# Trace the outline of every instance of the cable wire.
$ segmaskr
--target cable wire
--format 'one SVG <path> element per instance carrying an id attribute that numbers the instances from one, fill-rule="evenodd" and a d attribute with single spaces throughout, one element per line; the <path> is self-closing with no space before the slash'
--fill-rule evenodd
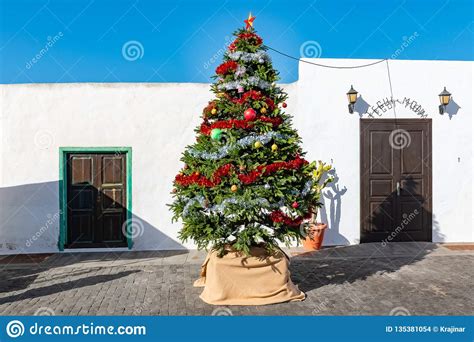
<path id="1" fill-rule="evenodd" d="M 367 64 L 355 66 L 333 66 L 321 64 L 303 60 L 299 58 L 295 57 L 292 56 L 265 45 L 266 48 L 284 56 L 301 62 L 321 67 L 336 69 L 353 69 L 366 67 L 378 64 L 388 60 L 389 59 L 384 59 L 374 62 Z"/>

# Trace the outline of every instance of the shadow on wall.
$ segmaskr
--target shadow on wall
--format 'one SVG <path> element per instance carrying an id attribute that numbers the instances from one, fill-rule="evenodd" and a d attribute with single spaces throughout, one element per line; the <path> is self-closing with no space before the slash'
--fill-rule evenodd
<path id="1" fill-rule="evenodd" d="M 396 218 L 390 216 L 392 203 L 400 198 L 396 193 L 389 195 L 368 220 L 372 231 L 377 234 L 378 242 L 364 243 L 356 245 L 325 248 L 319 251 L 304 253 L 293 258 L 291 262 L 292 272 L 292 278 L 302 291 L 308 291 L 328 285 L 349 284 L 364 280 L 373 275 L 388 274 L 396 272 L 404 266 L 418 263 L 440 246 L 435 243 L 420 241 L 414 241 L 405 233 L 410 232 L 416 234 L 424 220 L 432 220 L 432 235 L 439 241 L 444 240 L 444 236 L 440 231 L 439 223 L 429 210 L 424 209 L 427 200 L 416 193 L 420 185 L 414 179 L 407 179 L 402 191 L 411 192 L 405 195 L 409 199 L 405 204 L 409 203 L 409 210 L 401 215 L 399 223 Z M 362 296 L 359 290 L 352 291 L 350 287 L 345 287 L 344 292 L 340 294 L 340 299 L 350 304 L 363 306 L 367 304 L 367 295 Z M 341 196 L 333 195 L 329 196 L 336 205 L 346 188 L 337 191 Z M 423 208 L 419 215 L 411 215 L 411 210 Z M 338 216 L 335 209 L 336 226 Z M 389 242 L 401 240 L 406 242 Z M 333 186 L 338 189 L 337 182 Z M 396 226 L 402 229 L 396 230 Z M 403 219 L 407 222 L 402 224 Z"/>
<path id="2" fill-rule="evenodd" d="M 361 95 L 359 96 L 358 96 L 357 100 L 354 105 L 354 112 L 358 113 L 360 118 L 364 117 L 363 116 L 368 110 L 370 106 L 369 103 L 366 102 Z"/>
<path id="3" fill-rule="evenodd" d="M 321 199 L 323 206 L 320 211 L 321 221 L 328 224 L 328 228 L 325 234 L 325 245 L 346 245 L 350 244 L 349 240 L 344 237 L 340 232 L 340 223 L 342 207 L 342 196 L 346 193 L 347 189 L 344 185 L 343 189 L 339 183 L 339 178 L 335 168 L 334 168 L 328 172 L 328 176 L 333 177 L 334 181 L 328 184 L 329 190 L 323 192 L 323 195 Z"/>
<path id="4" fill-rule="evenodd" d="M 47 182 L 0 188 L 0 254 L 16 254 L 46 252 L 58 252 L 58 247 L 60 219 L 59 210 L 59 181 Z M 185 247 L 171 238 L 147 221 L 132 213 L 132 237 L 134 241 L 133 249 L 148 250 L 164 249 L 171 250 L 185 250 Z M 102 194 L 109 204 L 114 202 L 111 198 Z M 121 230 L 121 226 L 116 228 Z"/>
<path id="5" fill-rule="evenodd" d="M 455 114 L 456 116 L 458 112 L 461 107 L 455 102 L 453 98 L 452 97 L 445 109 L 445 113 L 448 115 L 450 120 L 452 119 Z"/>
<path id="6" fill-rule="evenodd" d="M 420 241 L 431 242 L 435 236 L 437 241 L 443 241 L 445 237 L 440 231 L 439 227 L 439 223 L 427 206 L 429 200 L 422 195 L 423 187 L 421 181 L 410 176 L 402 180 L 400 190 L 391 192 L 385 199 L 378 204 L 366 219 L 361 230 L 361 240 L 373 242 L 381 241 L 385 244 L 392 242 L 409 242 Z"/>

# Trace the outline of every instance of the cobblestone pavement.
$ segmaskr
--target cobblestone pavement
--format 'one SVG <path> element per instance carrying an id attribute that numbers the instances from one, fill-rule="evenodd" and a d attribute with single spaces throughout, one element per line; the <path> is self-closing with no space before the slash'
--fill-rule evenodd
<path id="1" fill-rule="evenodd" d="M 474 251 L 452 251 L 434 244 L 400 243 L 381 248 L 378 244 L 369 244 L 325 249 L 319 252 L 299 254 L 292 250 L 291 270 L 293 279 L 307 295 L 306 301 L 262 306 L 240 306 L 216 307 L 204 303 L 198 297 L 202 289 L 193 287 L 192 283 L 197 277 L 204 254 L 195 251 L 179 252 L 70 253 L 53 255 L 36 264 L 12 264 L 4 261 L 0 268 L 0 315 L 54 314 L 59 315 L 208 315 L 212 314 L 255 315 L 424 315 L 472 315 L 474 311 L 473 299 Z"/>

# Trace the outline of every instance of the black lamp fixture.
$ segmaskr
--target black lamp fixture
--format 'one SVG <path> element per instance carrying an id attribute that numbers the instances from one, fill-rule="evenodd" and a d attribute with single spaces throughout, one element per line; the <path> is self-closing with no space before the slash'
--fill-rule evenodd
<path id="1" fill-rule="evenodd" d="M 349 103 L 348 107 L 350 115 L 351 114 L 353 114 L 354 110 L 354 106 L 357 101 L 358 92 L 354 89 L 352 85 L 349 91 L 348 90 L 347 95 Z"/>
<path id="2" fill-rule="evenodd" d="M 442 116 L 446 111 L 446 106 L 449 104 L 451 97 L 452 94 L 448 91 L 447 92 L 446 87 L 444 87 L 444 89 L 439 95 L 440 103 L 441 103 L 439 107 L 439 112 Z"/>

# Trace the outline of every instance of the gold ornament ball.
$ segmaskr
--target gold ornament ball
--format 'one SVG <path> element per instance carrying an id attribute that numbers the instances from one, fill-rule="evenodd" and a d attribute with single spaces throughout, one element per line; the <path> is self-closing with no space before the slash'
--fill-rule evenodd
<path id="1" fill-rule="evenodd" d="M 234 192 L 236 192 L 238 189 L 237 185 L 232 185 L 231 187 L 231 191 Z"/>
<path id="2" fill-rule="evenodd" d="M 260 110 L 260 113 L 265 114 L 267 111 L 268 110 L 264 107 L 263 106 Z"/>
<path id="3" fill-rule="evenodd" d="M 274 152 L 278 150 L 278 146 L 275 144 L 274 143 L 271 147 L 272 151 L 274 151 Z"/>
<path id="4" fill-rule="evenodd" d="M 211 114 L 215 115 L 217 112 L 217 111 L 214 107 L 211 111 Z"/>
<path id="5" fill-rule="evenodd" d="M 256 148 L 259 148 L 263 146 L 261 142 L 260 141 L 256 141 L 254 144 L 255 149 Z"/>

